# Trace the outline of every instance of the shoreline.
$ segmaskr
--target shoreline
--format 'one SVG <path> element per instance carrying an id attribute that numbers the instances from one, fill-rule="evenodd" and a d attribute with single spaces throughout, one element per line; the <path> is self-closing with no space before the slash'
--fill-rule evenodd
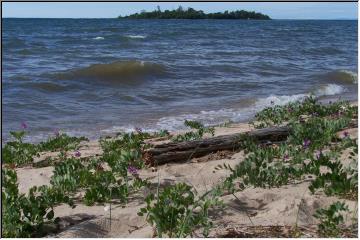
<path id="1" fill-rule="evenodd" d="M 296 225 L 300 228 L 315 228 L 317 223 L 312 215 L 319 206 L 327 206 L 339 198 L 320 194 L 311 194 L 308 188 L 310 184 L 310 180 L 304 180 L 291 183 L 275 188 L 266 188 L 250 187 L 241 192 L 236 193 L 236 198 L 230 194 L 225 195 L 221 198 L 229 207 L 222 213 L 222 217 L 215 220 L 215 228 L 211 230 L 209 236 L 216 237 L 226 236 L 230 228 L 249 227 L 253 224 L 259 227 L 277 226 L 290 227 Z M 144 219 L 136 214 L 145 205 L 142 199 L 147 190 L 143 190 L 133 196 L 124 208 L 116 205 L 112 206 L 112 218 L 110 226 L 109 212 L 103 210 L 109 204 L 97 204 L 93 206 L 87 206 L 80 202 L 76 203 L 77 207 L 73 209 L 64 204 L 55 207 L 56 217 L 60 217 L 61 221 L 57 232 L 47 236 L 50 237 L 153 237 L 153 229 Z M 151 183 L 155 184 L 159 181 L 165 185 L 183 182 L 190 184 L 200 193 L 205 192 L 218 184 L 229 174 L 226 170 L 215 170 L 218 165 L 227 164 L 233 167 L 245 160 L 246 154 L 242 151 L 237 151 L 232 153 L 222 152 L 192 159 L 184 163 L 169 163 L 152 168 L 139 169 L 139 176 L 149 179 Z M 37 168 L 29 167 L 16 168 L 20 192 L 25 193 L 33 186 L 50 185 L 50 181 L 54 167 L 50 166 Z M 220 127 L 216 127 L 214 137 L 219 136 L 247 132 L 255 129 L 248 123 L 234 123 Z M 98 141 L 83 142 L 79 150 L 82 159 L 87 159 L 93 156 L 102 156 L 102 151 Z M 169 141 L 159 138 L 145 140 L 152 144 L 162 144 Z M 357 205 L 354 200 L 344 200 L 353 212 Z M 347 130 L 351 138 L 358 138 L 357 128 Z M 42 154 L 40 160 L 49 156 L 53 157 L 57 156 L 58 152 Z M 347 157 L 349 153 L 345 151 L 341 156 L 342 161 L 347 162 Z M 82 199 L 84 195 L 83 191 L 76 194 L 77 199 Z M 351 224 L 350 215 L 346 215 L 346 224 Z M 238 205 L 239 201 L 247 206 L 245 210 Z M 178 131 L 171 134 L 181 134 L 185 131 Z M 71 151 L 70 156 L 76 153 Z M 357 102 L 351 103 L 357 106 Z M 249 219 L 249 213 L 251 217 L 251 223 Z M 212 137 L 208 135 L 204 137 Z"/>
<path id="2" fill-rule="evenodd" d="M 215 121 L 218 123 L 210 124 L 205 124 L 206 126 L 215 127 L 228 122 L 236 124 L 245 124 L 253 120 L 255 113 L 260 111 L 266 107 L 270 107 L 272 106 L 269 100 L 267 104 L 259 104 L 262 106 L 256 106 L 256 100 L 252 105 L 254 106 L 243 107 L 238 109 L 234 108 L 215 110 L 202 111 L 185 114 L 165 116 L 158 119 L 153 123 L 149 124 L 153 127 L 145 127 L 143 130 L 150 133 L 156 132 L 162 130 L 166 130 L 172 133 L 182 132 L 186 131 L 186 127 L 182 124 L 186 120 L 193 120 L 203 122 L 203 121 L 196 118 L 187 118 L 184 116 L 199 116 L 203 112 L 220 112 L 224 110 L 235 109 L 234 113 L 244 111 L 245 115 L 250 115 L 241 120 L 235 121 L 228 119 L 221 121 Z M 90 134 L 81 134 L 87 132 L 82 130 L 63 130 L 56 128 L 55 129 L 74 137 L 86 136 L 91 141 L 98 141 L 101 137 L 114 136 L 119 133 L 129 133 L 135 131 L 137 126 L 127 124 L 127 125 L 118 126 L 114 125 L 106 128 L 94 131 Z M 358 104 L 357 95 L 337 94 L 336 95 L 320 96 L 316 98 L 323 104 L 327 104 L 332 101 L 344 100 L 348 101 L 352 104 Z M 48 138 L 53 136 L 54 131 L 46 131 L 48 132 L 29 136 L 24 139 L 28 142 L 36 144 L 46 140 Z M 175 125 L 169 128 L 174 128 L 177 130 L 172 130 L 168 128 L 159 126 L 155 127 L 157 125 L 162 125 L 161 120 L 163 119 L 173 119 L 176 121 Z M 269 96 L 265 98 L 259 98 L 261 99 L 274 99 L 276 105 L 285 105 L 293 100 L 280 101 L 281 96 L 273 96 Z M 2 144 L 5 144 L 11 140 L 10 135 L 5 138 L 2 137 Z M 251 113 L 246 112 L 253 108 L 256 110 Z M 139 124 L 140 125 L 150 125 L 146 123 Z M 299 95 L 307 96 L 306 94 L 297 94 Z M 302 97 L 296 100 L 301 100 Z"/>

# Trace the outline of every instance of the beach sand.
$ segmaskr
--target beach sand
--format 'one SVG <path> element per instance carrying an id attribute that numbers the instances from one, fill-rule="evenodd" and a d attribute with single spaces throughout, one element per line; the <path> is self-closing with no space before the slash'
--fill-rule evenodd
<path id="1" fill-rule="evenodd" d="M 335 201 L 340 200 L 336 197 L 328 197 L 323 193 L 311 194 L 308 188 L 311 179 L 305 179 L 304 181 L 275 188 L 268 189 L 258 188 L 248 188 L 241 192 L 235 193 L 236 199 L 232 194 L 221 197 L 227 207 L 220 211 L 213 211 L 211 215 L 215 226 L 210 232 L 210 236 L 215 237 L 224 236 L 227 230 L 241 226 L 251 226 L 255 225 L 268 226 L 276 225 L 285 226 L 305 226 L 315 231 L 317 222 L 313 215 L 316 209 L 328 206 Z M 57 206 L 55 210 L 55 217 L 60 217 L 60 231 L 50 236 L 61 237 L 153 237 L 153 228 L 145 221 L 145 217 L 136 215 L 140 208 L 145 206 L 143 199 L 147 192 L 140 192 L 132 196 L 126 206 L 115 203 L 111 205 L 111 225 L 110 221 L 110 212 L 104 210 L 104 205 L 86 206 L 80 203 L 73 209 L 65 205 Z M 202 193 L 210 189 L 230 174 L 227 170 L 214 170 L 217 165 L 225 163 L 233 166 L 244 160 L 245 155 L 241 151 L 236 153 L 219 155 L 211 155 L 196 159 L 192 159 L 185 163 L 166 164 L 158 167 L 154 173 L 151 169 L 144 169 L 139 171 L 141 177 L 149 178 L 151 182 L 162 186 L 182 182 L 192 185 L 197 192 Z M 17 169 L 20 191 L 25 193 L 31 186 L 49 184 L 53 169 L 53 166 L 40 168 L 25 167 Z M 253 128 L 248 124 L 233 124 L 228 127 L 216 127 L 216 136 L 249 131 Z M 98 142 L 90 142 L 83 145 L 80 149 L 82 157 L 100 155 L 101 151 Z M 357 214 L 357 202 L 345 200 L 351 212 Z M 352 138 L 357 138 L 357 128 L 348 130 Z M 347 214 L 345 220 L 347 225 L 351 224 L 354 216 Z M 341 158 L 346 166 L 349 153 L 344 152 Z M 42 159 L 50 153 L 43 154 Z M 79 197 L 83 197 L 80 192 Z"/>

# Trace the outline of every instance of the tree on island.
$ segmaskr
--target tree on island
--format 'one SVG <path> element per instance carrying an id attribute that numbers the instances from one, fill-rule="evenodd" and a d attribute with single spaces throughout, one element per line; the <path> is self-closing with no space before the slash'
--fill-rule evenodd
<path id="1" fill-rule="evenodd" d="M 270 20 L 271 18 L 267 15 L 266 15 L 252 11 L 239 10 L 230 12 L 228 11 L 223 12 L 211 13 L 206 14 L 201 10 L 196 10 L 190 7 L 186 10 L 180 5 L 176 10 L 169 10 L 161 11 L 160 6 L 158 6 L 157 9 L 151 12 L 147 12 L 144 10 L 139 13 L 132 14 L 124 17 L 120 16 L 117 18 L 122 19 L 245 19 L 250 20 L 248 19 L 259 20 Z"/>

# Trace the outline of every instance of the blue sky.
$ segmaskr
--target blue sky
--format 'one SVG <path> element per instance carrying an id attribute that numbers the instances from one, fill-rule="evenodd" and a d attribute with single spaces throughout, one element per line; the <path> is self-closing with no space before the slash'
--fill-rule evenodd
<path id="1" fill-rule="evenodd" d="M 307 3 L 240 3 L 235 3 L 231 2 L 227 3 L 212 3 L 208 2 L 204 3 L 177 2 L 157 3 L 143 3 L 127 2 L 121 3 L 107 2 L 101 3 L 92 2 L 82 3 L 65 2 L 55 3 L 43 3 L 7 2 L 2 4 L 2 9 L 3 17 L 22 17 L 65 18 L 112 18 L 121 15 L 126 15 L 144 10 L 154 10 L 158 4 L 162 10 L 169 9 L 174 9 L 181 5 L 184 7 L 190 7 L 207 12 L 213 12 L 229 10 L 238 10 L 242 9 L 256 11 L 266 14 L 275 19 L 357 19 L 357 3 L 315 3 L 311 2 Z"/>

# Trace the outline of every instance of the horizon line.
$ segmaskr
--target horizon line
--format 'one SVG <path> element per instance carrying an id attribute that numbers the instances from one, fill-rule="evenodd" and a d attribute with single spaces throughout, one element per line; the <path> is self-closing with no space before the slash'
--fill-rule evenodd
<path id="1" fill-rule="evenodd" d="M 121 20 L 117 17 L 97 17 L 99 18 L 93 17 L 3 17 L 0 19 L 117 19 Z M 314 18 L 272 18 L 269 20 L 359 20 L 356 18 L 320 18 L 318 19 Z M 256 21 L 261 21 L 261 19 L 248 19 L 250 20 L 244 19 L 129 19 L 123 18 L 126 20 L 244 20 L 249 21 L 253 20 Z"/>

